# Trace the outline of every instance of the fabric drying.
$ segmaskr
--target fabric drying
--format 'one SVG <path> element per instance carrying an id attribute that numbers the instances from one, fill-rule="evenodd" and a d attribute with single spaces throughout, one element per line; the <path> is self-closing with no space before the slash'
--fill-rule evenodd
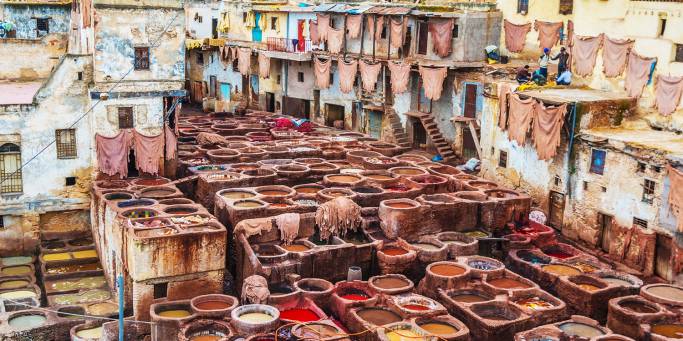
<path id="1" fill-rule="evenodd" d="M 318 206 L 315 216 L 316 225 L 318 226 L 321 240 L 327 240 L 334 235 L 343 237 L 347 232 L 357 230 L 360 226 L 362 222 L 361 215 L 361 207 L 350 199 L 343 197 L 339 197 Z"/>
<path id="2" fill-rule="evenodd" d="M 373 15 L 367 15 L 366 17 L 366 21 L 368 33 L 369 38 L 370 37 L 374 37 L 375 31 L 375 24 L 374 26 L 375 20 L 375 16 Z"/>
<path id="3" fill-rule="evenodd" d="M 532 98 L 522 99 L 516 94 L 509 94 L 508 99 L 509 106 L 508 113 L 508 136 L 511 141 L 516 141 L 519 146 L 524 146 L 526 140 L 526 136 L 530 126 L 534 114 L 534 110 L 536 103 Z"/>
<path id="4" fill-rule="evenodd" d="M 263 277 L 259 275 L 253 275 L 248 277 L 244 280 L 242 288 L 241 295 L 242 304 L 263 304 L 267 303 L 270 293 L 267 280 Z"/>
<path id="5" fill-rule="evenodd" d="M 165 142 L 163 134 L 161 134 L 154 136 L 146 136 L 136 131 L 134 133 L 134 147 L 136 166 L 137 170 L 143 172 L 155 175 L 159 173 L 159 159 L 163 157 L 163 150 Z"/>
<path id="6" fill-rule="evenodd" d="M 661 115 L 670 115 L 676 110 L 680 102 L 683 91 L 683 77 L 677 76 L 672 76 L 658 75 L 656 83 L 655 98 L 655 104 L 658 110 Z"/>
<path id="7" fill-rule="evenodd" d="M 265 232 L 266 233 L 271 231 L 274 223 L 272 217 L 267 217 L 263 218 L 245 219 L 236 224 L 233 233 L 236 236 L 241 233 L 243 233 L 247 239 L 255 235 L 260 235 Z"/>
<path id="8" fill-rule="evenodd" d="M 258 58 L 258 63 L 259 77 L 264 78 L 269 78 L 270 72 L 270 57 L 265 56 L 263 53 L 259 53 Z"/>
<path id="9" fill-rule="evenodd" d="M 575 75 L 584 77 L 592 74 L 595 65 L 597 54 L 602 42 L 602 34 L 595 37 L 590 37 L 576 36 L 574 40 L 574 44 L 571 48 L 574 65 L 574 73 Z"/>
<path id="10" fill-rule="evenodd" d="M 317 28 L 318 38 L 320 42 L 326 42 L 327 40 L 328 35 L 328 31 L 330 27 L 330 15 L 328 14 L 319 14 L 318 12 L 317 17 Z"/>
<path id="11" fill-rule="evenodd" d="M 167 123 L 164 128 L 165 140 L 165 152 L 166 160 L 171 160 L 176 159 L 177 143 L 177 137 L 175 133 Z"/>
<path id="12" fill-rule="evenodd" d="M 568 20 L 567 27 L 567 40 L 566 45 L 570 47 L 573 46 L 573 45 L 575 34 L 574 24 L 572 20 Z"/>
<path id="13" fill-rule="evenodd" d="M 617 77 L 621 75 L 626 67 L 629 54 L 633 45 L 634 41 L 627 39 L 610 39 L 609 37 L 605 37 L 602 53 L 603 61 L 603 70 L 606 77 Z"/>
<path id="14" fill-rule="evenodd" d="M 562 22 L 553 23 L 536 20 L 534 26 L 535 30 L 538 31 L 538 39 L 541 49 L 548 48 L 550 49 L 557 44 L 560 38 L 560 31 L 563 26 Z"/>
<path id="15" fill-rule="evenodd" d="M 370 92 L 375 92 L 375 85 L 382 67 L 381 63 L 370 64 L 363 60 L 359 60 L 359 66 L 361 77 L 363 90 Z"/>
<path id="16" fill-rule="evenodd" d="M 508 105 L 508 97 L 512 91 L 511 84 L 507 83 L 499 83 L 498 91 L 499 109 L 499 119 L 498 126 L 504 131 L 507 127 Z"/>
<path id="17" fill-rule="evenodd" d="M 383 30 L 384 24 L 384 16 L 377 16 L 376 19 L 376 29 L 372 32 L 374 32 L 374 37 L 376 41 L 381 39 L 381 34 Z"/>
<path id="18" fill-rule="evenodd" d="M 318 24 L 316 21 L 310 20 L 310 38 L 312 45 L 316 45 L 320 44 L 320 37 L 318 31 Z"/>
<path id="19" fill-rule="evenodd" d="M 327 89 L 330 85 L 330 75 L 331 59 L 324 60 L 320 60 L 319 58 L 314 58 L 314 63 L 315 85 L 320 89 Z"/>
<path id="20" fill-rule="evenodd" d="M 334 28 L 330 27 L 327 32 L 327 39 L 328 51 L 332 53 L 340 53 L 342 49 L 344 38 L 344 30 Z"/>
<path id="21" fill-rule="evenodd" d="M 346 62 L 340 58 L 338 62 L 338 67 L 340 83 L 340 89 L 342 93 L 346 94 L 350 93 L 353 89 L 358 68 L 358 61 L 354 60 Z"/>
<path id="22" fill-rule="evenodd" d="M 251 54 L 252 52 L 250 48 L 241 47 L 237 49 L 238 65 L 238 70 L 242 75 L 246 75 L 250 74 L 251 62 Z"/>
<path id="23" fill-rule="evenodd" d="M 433 52 L 437 54 L 440 57 L 446 57 L 451 54 L 452 48 L 452 36 L 454 24 L 454 19 L 433 19 L 429 19 L 429 31 L 431 35 L 433 44 Z"/>
<path id="24" fill-rule="evenodd" d="M 443 83 L 447 75 L 447 67 L 433 67 L 435 68 L 419 66 L 419 72 L 422 79 L 425 96 L 427 98 L 435 101 L 439 99 L 443 90 Z"/>
<path id="25" fill-rule="evenodd" d="M 96 135 L 96 150 L 98 166 L 100 172 L 112 176 L 118 173 L 121 178 L 126 178 L 128 173 L 128 156 L 133 143 L 133 133 L 129 130 L 121 130 L 115 137 L 107 137 L 97 134 Z"/>
<path id="26" fill-rule="evenodd" d="M 536 103 L 534 110 L 534 114 L 532 128 L 532 137 L 534 145 L 540 160 L 548 160 L 554 157 L 561 142 L 561 129 L 563 125 L 567 107 L 566 103 L 556 107 L 547 107 L 540 103 Z M 575 39 L 575 44 L 579 41 Z"/>
<path id="27" fill-rule="evenodd" d="M 274 217 L 275 222 L 280 232 L 282 242 L 286 245 L 290 245 L 297 238 L 300 225 L 300 215 L 297 213 L 284 213 L 286 214 L 281 214 Z"/>
<path id="28" fill-rule="evenodd" d="M 392 92 L 394 94 L 402 93 L 408 90 L 408 84 L 411 66 L 410 64 L 406 63 L 399 63 L 391 61 L 386 63 L 390 72 L 390 76 Z"/>
<path id="29" fill-rule="evenodd" d="M 391 47 L 398 48 L 402 47 L 404 43 L 405 39 L 406 30 L 407 22 L 407 18 L 403 17 L 404 18 L 396 18 L 390 17 L 390 43 Z"/>
<path id="30" fill-rule="evenodd" d="M 679 171 L 678 169 L 674 168 L 667 164 L 668 175 L 670 182 L 670 186 L 668 199 L 669 203 L 672 213 L 676 216 L 677 220 L 677 231 L 683 233 L 683 172 Z"/>
<path id="31" fill-rule="evenodd" d="M 346 22 L 346 26 L 347 30 L 348 38 L 353 39 L 358 38 L 360 35 L 361 31 L 362 15 L 347 15 Z"/>
<path id="32" fill-rule="evenodd" d="M 528 33 L 531 29 L 531 23 L 528 23 L 520 25 L 514 24 L 508 21 L 509 20 L 504 20 L 505 44 L 507 50 L 511 52 L 516 53 L 522 52 L 525 45 L 526 39 Z"/>
<path id="33" fill-rule="evenodd" d="M 639 98 L 642 94 L 643 88 L 647 84 L 652 64 L 658 59 L 654 58 L 645 58 L 632 51 L 629 55 L 628 63 L 626 72 L 625 85 L 627 96 Z"/>
<path id="34" fill-rule="evenodd" d="M 218 134 L 205 132 L 199 132 L 196 138 L 196 141 L 198 145 L 214 145 L 225 142 L 225 138 L 222 136 Z"/>

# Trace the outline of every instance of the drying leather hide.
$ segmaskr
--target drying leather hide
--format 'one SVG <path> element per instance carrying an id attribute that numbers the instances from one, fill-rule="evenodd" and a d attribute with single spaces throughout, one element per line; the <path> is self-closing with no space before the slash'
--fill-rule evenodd
<path id="1" fill-rule="evenodd" d="M 115 137 L 105 137 L 96 133 L 96 150 L 98 166 L 100 172 L 112 176 L 118 173 L 121 178 L 126 178 L 128 173 L 128 156 L 133 143 L 133 132 L 130 130 L 121 130 Z"/>
<path id="2" fill-rule="evenodd" d="M 534 109 L 537 103 L 531 98 L 523 100 L 516 94 L 511 94 L 508 97 L 509 106 L 508 115 L 508 136 L 511 141 L 516 141 L 519 146 L 525 146 L 526 136 L 528 131 L 534 114 Z"/>
<path id="3" fill-rule="evenodd" d="M 452 36 L 454 24 L 454 19 L 433 19 L 429 19 L 429 31 L 431 35 L 433 46 L 433 52 L 440 57 L 446 57 L 450 55 L 452 50 Z"/>
<path id="4" fill-rule="evenodd" d="M 297 213 L 284 213 L 286 214 L 281 214 L 274 217 L 275 222 L 280 232 L 282 242 L 286 245 L 290 245 L 297 238 L 300 224 L 300 215 Z"/>
<path id="5" fill-rule="evenodd" d="M 602 35 L 594 37 L 588 37 L 576 36 L 574 40 L 574 44 L 571 49 L 572 53 L 572 59 L 574 63 L 574 74 L 583 77 L 591 75 L 593 72 L 598 52 L 602 42 Z"/>
<path id="6" fill-rule="evenodd" d="M 554 157 L 561 142 L 561 131 L 564 121 L 564 117 L 567 111 L 567 105 L 566 103 L 556 107 L 546 107 L 541 103 L 537 103 L 535 106 L 533 122 L 532 135 L 534 145 L 540 160 L 548 160 Z"/>
<path id="7" fill-rule="evenodd" d="M 330 84 L 330 75 L 331 59 L 323 60 L 318 59 L 320 58 L 314 58 L 314 63 L 315 85 L 320 89 L 324 89 L 329 88 Z"/>
<path id="8" fill-rule="evenodd" d="M 267 303 L 268 298 L 270 294 L 267 280 L 263 277 L 259 275 L 253 275 L 246 278 L 243 283 L 241 297 L 242 304 L 263 304 Z"/>
<path id="9" fill-rule="evenodd" d="M 681 99 L 681 96 L 683 92 L 683 77 L 658 75 L 656 83 L 655 100 L 655 104 L 660 114 L 667 116 L 676 111 Z"/>
<path id="10" fill-rule="evenodd" d="M 381 63 L 370 64 L 363 60 L 359 60 L 359 66 L 361 77 L 363 90 L 370 92 L 374 92 L 378 77 L 382 67 Z"/>
<path id="11" fill-rule="evenodd" d="M 648 81 L 652 63 L 653 63 L 658 59 L 654 58 L 645 58 L 632 51 L 629 56 L 625 82 L 625 88 L 628 96 L 638 98 L 642 95 L 643 88 L 644 88 Z"/>
<path id="12" fill-rule="evenodd" d="M 394 94 L 402 93 L 408 90 L 408 85 L 411 65 L 407 63 L 399 63 L 392 61 L 387 62 L 387 66 L 390 72 L 390 76 L 392 92 Z"/>
<path id="13" fill-rule="evenodd" d="M 507 50 L 511 52 L 516 53 L 522 52 L 525 44 L 527 35 L 531 28 L 531 23 L 528 23 L 520 25 L 514 24 L 504 19 L 505 45 Z"/>
<path id="14" fill-rule="evenodd" d="M 338 65 L 340 84 L 340 91 L 345 94 L 350 93 L 353 89 L 355 81 L 358 68 L 358 61 L 354 60 L 347 62 L 340 58 L 338 61 Z"/>
<path id="15" fill-rule="evenodd" d="M 633 40 L 610 39 L 609 37 L 605 37 L 602 53 L 603 59 L 603 69 L 605 76 L 611 78 L 620 76 L 626 67 L 629 54 L 633 45 Z"/>
<path id="16" fill-rule="evenodd" d="M 362 221 L 361 216 L 361 207 L 351 200 L 345 197 L 338 197 L 319 206 L 316 211 L 315 220 L 320 232 L 320 236 L 321 240 L 328 240 L 332 235 L 343 237 L 349 231 L 356 231 L 360 226 Z"/>
<path id="17" fill-rule="evenodd" d="M 259 73 L 259 77 L 264 78 L 269 78 L 270 72 L 270 58 L 266 56 L 262 53 L 260 53 L 258 57 L 258 61 L 259 65 L 258 67 Z"/>
<path id="18" fill-rule="evenodd" d="M 353 39 L 360 37 L 361 29 L 362 15 L 347 15 L 346 21 L 346 25 L 348 34 L 348 38 Z"/>
<path id="19" fill-rule="evenodd" d="M 436 101 L 440 98 L 443 90 L 443 84 L 445 79 L 447 75 L 447 67 L 427 67 L 419 66 L 419 72 L 423 82 L 424 93 L 426 98 Z"/>
<path id="20" fill-rule="evenodd" d="M 560 31 L 563 26 L 562 22 L 553 23 L 536 20 L 534 26 L 535 30 L 538 31 L 538 38 L 539 44 L 541 49 L 548 48 L 550 49 L 557 44 L 560 38 Z"/>

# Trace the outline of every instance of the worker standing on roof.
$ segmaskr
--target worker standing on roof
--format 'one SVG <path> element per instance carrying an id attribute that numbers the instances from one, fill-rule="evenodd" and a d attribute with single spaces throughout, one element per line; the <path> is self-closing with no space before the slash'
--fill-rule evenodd
<path id="1" fill-rule="evenodd" d="M 550 59 L 550 54 L 549 56 L 550 49 L 548 48 L 543 48 L 543 53 L 540 57 L 538 61 L 540 69 L 539 70 L 541 75 L 546 79 L 547 79 L 548 75 L 548 66 Z"/>
<path id="2" fill-rule="evenodd" d="M 563 74 L 568 68 L 569 53 L 567 52 L 565 47 L 561 47 L 560 51 L 556 56 L 552 57 L 552 60 L 559 60 L 558 63 L 558 76 Z"/>

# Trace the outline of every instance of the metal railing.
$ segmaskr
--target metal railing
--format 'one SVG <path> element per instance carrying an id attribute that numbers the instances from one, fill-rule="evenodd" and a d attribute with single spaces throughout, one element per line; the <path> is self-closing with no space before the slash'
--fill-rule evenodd
<path id="1" fill-rule="evenodd" d="M 312 51 L 312 45 L 311 41 L 307 39 L 303 40 L 282 38 L 269 37 L 266 41 L 268 50 L 273 51 L 285 52 L 294 53 L 304 53 Z"/>

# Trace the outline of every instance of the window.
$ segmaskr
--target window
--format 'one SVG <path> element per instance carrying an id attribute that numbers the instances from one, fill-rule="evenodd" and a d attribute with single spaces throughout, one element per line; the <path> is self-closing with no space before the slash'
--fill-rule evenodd
<path id="1" fill-rule="evenodd" d="M 603 193 L 607 192 L 607 188 L 605 186 L 601 186 L 601 190 Z"/>
<path id="2" fill-rule="evenodd" d="M 167 297 L 168 283 L 155 283 L 154 286 L 153 291 L 154 299 L 158 299 L 165 298 Z"/>
<path id="3" fill-rule="evenodd" d="M 555 186 L 560 186 L 562 182 L 560 177 L 556 175 L 554 178 L 554 182 Z"/>
<path id="4" fill-rule="evenodd" d="M 674 60 L 676 62 L 683 62 L 683 44 L 675 44 L 675 48 L 676 48 Z"/>
<path id="5" fill-rule="evenodd" d="M 298 82 L 304 82 L 304 73 L 302 72 L 298 72 L 297 75 Z"/>
<path id="6" fill-rule="evenodd" d="M 560 0 L 560 5 L 559 12 L 560 14 L 565 15 L 572 14 L 573 10 L 573 0 Z"/>
<path id="7" fill-rule="evenodd" d="M 590 170 L 591 173 L 602 175 L 604 173 L 605 159 L 606 155 L 606 151 L 597 149 L 593 149 L 592 152 Z"/>
<path id="8" fill-rule="evenodd" d="M 654 181 L 647 179 L 644 180 L 643 189 L 642 202 L 649 204 L 652 204 L 654 199 L 655 185 L 656 185 Z"/>
<path id="9" fill-rule="evenodd" d="M 647 228 L 648 227 L 648 223 L 646 220 L 635 217 L 633 219 L 633 225 L 638 226 L 643 228 Z"/>
<path id="10" fill-rule="evenodd" d="M 197 55 L 197 64 L 202 65 L 204 64 L 204 57 L 203 52 L 198 52 Z"/>
<path id="11" fill-rule="evenodd" d="M 238 65 L 238 60 L 236 57 L 233 61 L 232 66 L 233 72 L 239 72 Z"/>
<path id="12" fill-rule="evenodd" d="M 49 32 L 49 18 L 36 18 L 36 32 L 37 37 L 42 37 L 48 34 Z"/>
<path id="13" fill-rule="evenodd" d="M 508 157 L 507 152 L 501 150 L 499 154 L 499 159 L 498 166 L 501 167 L 505 168 L 507 167 L 507 163 Z"/>
<path id="14" fill-rule="evenodd" d="M 588 183 L 587 181 L 583 181 L 583 190 L 586 191 L 588 190 Z"/>
<path id="15" fill-rule="evenodd" d="M 242 20 L 243 18 L 243 23 L 246 23 L 247 21 L 247 12 L 243 12 L 243 16 Z"/>
<path id="16" fill-rule="evenodd" d="M 528 10 L 529 0 L 518 0 L 517 13 L 526 14 L 528 13 Z"/>
<path id="17" fill-rule="evenodd" d="M 646 164 L 642 162 L 638 162 L 637 165 L 637 172 L 641 172 L 641 173 L 646 171 Z"/>
<path id="18" fill-rule="evenodd" d="M 659 166 L 654 165 L 651 167 L 653 172 L 658 173 L 662 172 L 661 171 L 661 167 Z"/>
<path id="19" fill-rule="evenodd" d="M 278 74 L 276 78 L 276 82 L 277 84 L 281 84 L 281 75 Z"/>
<path id="20" fill-rule="evenodd" d="M 66 177 L 65 180 L 65 186 L 72 186 L 76 185 L 76 177 Z"/>
<path id="21" fill-rule="evenodd" d="M 380 39 L 386 39 L 387 37 L 387 23 L 384 23 L 383 21 L 381 29 Z"/>
<path id="22" fill-rule="evenodd" d="M 665 18 L 660 18 L 659 31 L 659 32 L 658 36 L 660 37 L 664 35 L 666 28 L 667 23 L 667 19 Z"/>
<path id="23" fill-rule="evenodd" d="M 83 72 L 77 72 L 77 79 L 78 81 L 82 81 L 83 79 Z"/>
<path id="24" fill-rule="evenodd" d="M 56 139 L 57 159 L 72 159 L 77 157 L 76 144 L 76 140 L 75 129 L 60 129 L 55 131 Z"/>
<path id="25" fill-rule="evenodd" d="M 459 32 L 459 26 L 456 24 L 453 29 L 452 34 L 452 38 L 458 38 Z"/>
<path id="26" fill-rule="evenodd" d="M 277 30 L 278 22 L 278 18 L 276 17 L 272 17 L 271 20 L 271 30 Z"/>
<path id="27" fill-rule="evenodd" d="M 134 128 L 133 109 L 132 107 L 119 107 L 118 110 L 118 117 L 119 129 L 127 129 Z"/>
<path id="28" fill-rule="evenodd" d="M 134 66 L 135 70 L 149 70 L 149 47 L 135 47 L 135 59 Z"/>
<path id="29" fill-rule="evenodd" d="M 5 227 L 4 216 L 0 216 L 0 230 L 4 229 Z"/>
<path id="30" fill-rule="evenodd" d="M 11 193 L 21 193 L 23 190 L 21 164 L 21 151 L 18 145 L 11 143 L 4 143 L 0 148 L 0 193 L 4 194 Z"/>

